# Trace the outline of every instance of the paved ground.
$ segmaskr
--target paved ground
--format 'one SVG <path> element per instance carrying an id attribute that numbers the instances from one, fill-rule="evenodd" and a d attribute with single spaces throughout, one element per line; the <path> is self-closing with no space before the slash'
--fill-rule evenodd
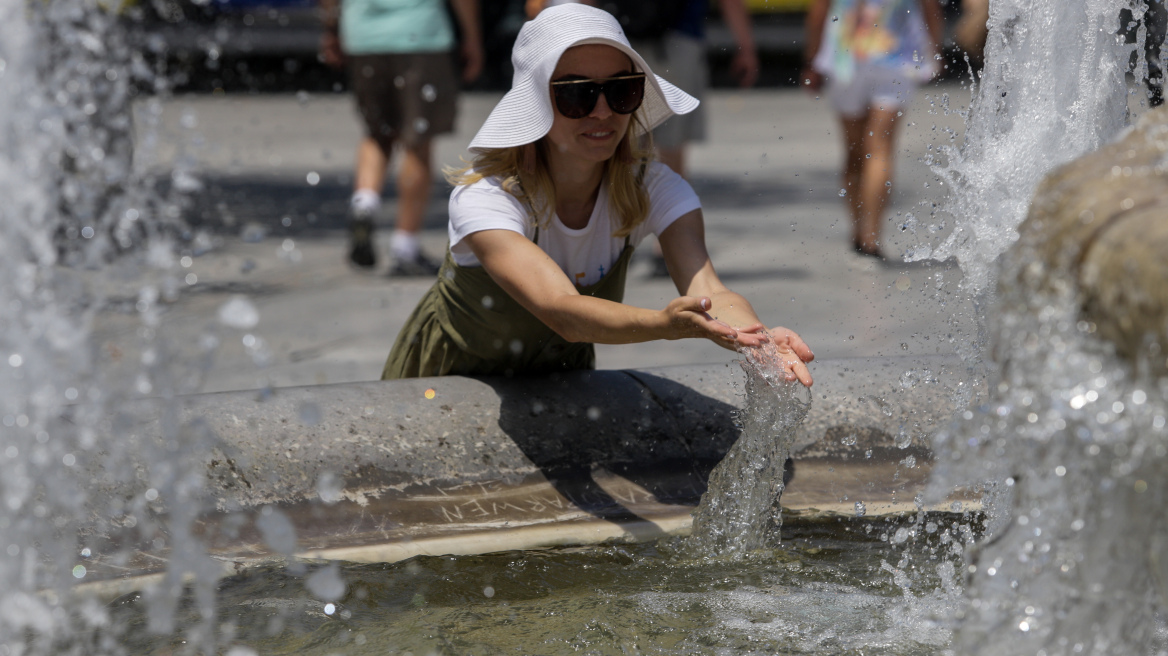
<path id="1" fill-rule="evenodd" d="M 214 360 L 197 360 L 181 375 L 183 392 L 375 380 L 397 331 L 430 283 L 425 280 L 396 280 L 351 269 L 345 262 L 344 212 L 351 183 L 350 167 L 359 130 L 348 96 L 280 96 L 196 96 L 176 98 L 163 104 L 156 140 L 139 139 L 139 157 L 190 172 L 179 182 L 192 189 L 187 215 L 203 235 L 191 244 L 182 293 L 166 306 L 161 319 L 168 349 L 178 352 L 214 351 Z M 849 230 L 837 178 L 840 148 L 835 121 L 827 103 L 794 89 L 715 93 L 710 99 L 710 139 L 692 149 L 692 181 L 704 203 L 710 251 L 723 280 L 750 299 L 764 320 L 798 330 L 820 357 L 952 353 L 950 316 L 963 306 L 955 292 L 961 271 L 946 264 L 879 264 L 851 253 Z M 922 159 L 963 129 L 959 115 L 944 111 L 943 93 L 956 110 L 968 103 L 968 91 L 950 82 L 922 90 L 907 113 L 887 234 L 893 253 L 901 253 L 922 239 L 936 240 L 946 229 L 930 230 L 929 208 L 946 193 Z M 730 362 L 735 355 L 705 342 L 687 341 L 598 348 L 599 368 Z M 499 96 L 473 94 L 462 98 L 457 132 L 437 141 L 437 162 L 453 165 Z M 138 324 L 132 313 L 111 311 L 98 317 L 96 331 L 106 356 L 132 351 Z M 670 282 L 649 278 L 646 260 L 636 261 L 625 299 L 636 306 L 661 307 L 676 294 Z M 439 183 L 429 212 L 423 244 L 436 255 L 445 249 L 445 185 Z M 221 306 L 241 294 L 259 310 L 257 325 L 233 329 L 217 319 Z M 391 184 L 383 223 L 390 226 L 394 204 Z"/>

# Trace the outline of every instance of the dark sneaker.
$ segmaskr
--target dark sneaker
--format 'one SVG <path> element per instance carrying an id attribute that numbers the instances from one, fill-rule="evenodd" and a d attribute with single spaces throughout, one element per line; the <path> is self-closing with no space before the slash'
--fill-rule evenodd
<path id="1" fill-rule="evenodd" d="M 369 269 L 375 267 L 377 263 L 377 257 L 373 242 L 374 224 L 370 218 L 352 218 L 349 223 L 350 243 L 349 261 L 357 267 Z"/>
<path id="2" fill-rule="evenodd" d="M 396 257 L 387 274 L 391 277 L 431 277 L 436 276 L 440 268 L 440 264 L 419 251 L 415 258 L 408 260 Z"/>

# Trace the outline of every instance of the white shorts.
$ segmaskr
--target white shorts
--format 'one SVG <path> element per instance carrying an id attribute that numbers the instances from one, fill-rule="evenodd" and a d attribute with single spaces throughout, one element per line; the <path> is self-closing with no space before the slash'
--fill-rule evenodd
<path id="1" fill-rule="evenodd" d="M 827 84 L 827 96 L 834 110 L 843 116 L 851 118 L 863 116 L 871 109 L 900 109 L 906 106 L 916 88 L 916 83 L 897 70 L 868 64 L 858 64 L 851 82 L 841 84 L 829 77 Z"/>

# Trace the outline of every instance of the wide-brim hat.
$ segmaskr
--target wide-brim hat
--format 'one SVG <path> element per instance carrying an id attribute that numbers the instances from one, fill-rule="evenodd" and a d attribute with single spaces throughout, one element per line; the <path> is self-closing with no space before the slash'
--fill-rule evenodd
<path id="1" fill-rule="evenodd" d="M 553 123 L 554 115 L 549 89 L 550 78 L 562 54 L 570 47 L 589 44 L 604 44 L 615 48 L 628 55 L 638 71 L 646 74 L 645 96 L 640 111 L 646 129 L 652 129 L 674 115 L 690 113 L 700 104 L 698 100 L 653 73 L 645 61 L 631 46 L 616 18 L 606 11 L 582 4 L 566 4 L 547 8 L 521 28 L 512 52 L 514 72 L 512 86 L 493 110 L 469 145 L 471 151 L 520 146 L 537 141 L 548 133 Z"/>

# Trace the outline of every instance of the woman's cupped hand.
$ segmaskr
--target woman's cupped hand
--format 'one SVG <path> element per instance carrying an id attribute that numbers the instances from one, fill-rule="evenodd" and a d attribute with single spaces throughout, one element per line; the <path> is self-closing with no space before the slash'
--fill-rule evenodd
<path id="1" fill-rule="evenodd" d="M 814 360 L 814 353 L 798 334 L 791 330 L 783 327 L 767 329 L 761 323 L 738 329 L 737 350 L 744 352 L 749 348 L 751 357 L 756 360 L 770 359 L 787 374 L 789 380 L 797 380 L 809 388 L 814 381 L 806 364 Z"/>

